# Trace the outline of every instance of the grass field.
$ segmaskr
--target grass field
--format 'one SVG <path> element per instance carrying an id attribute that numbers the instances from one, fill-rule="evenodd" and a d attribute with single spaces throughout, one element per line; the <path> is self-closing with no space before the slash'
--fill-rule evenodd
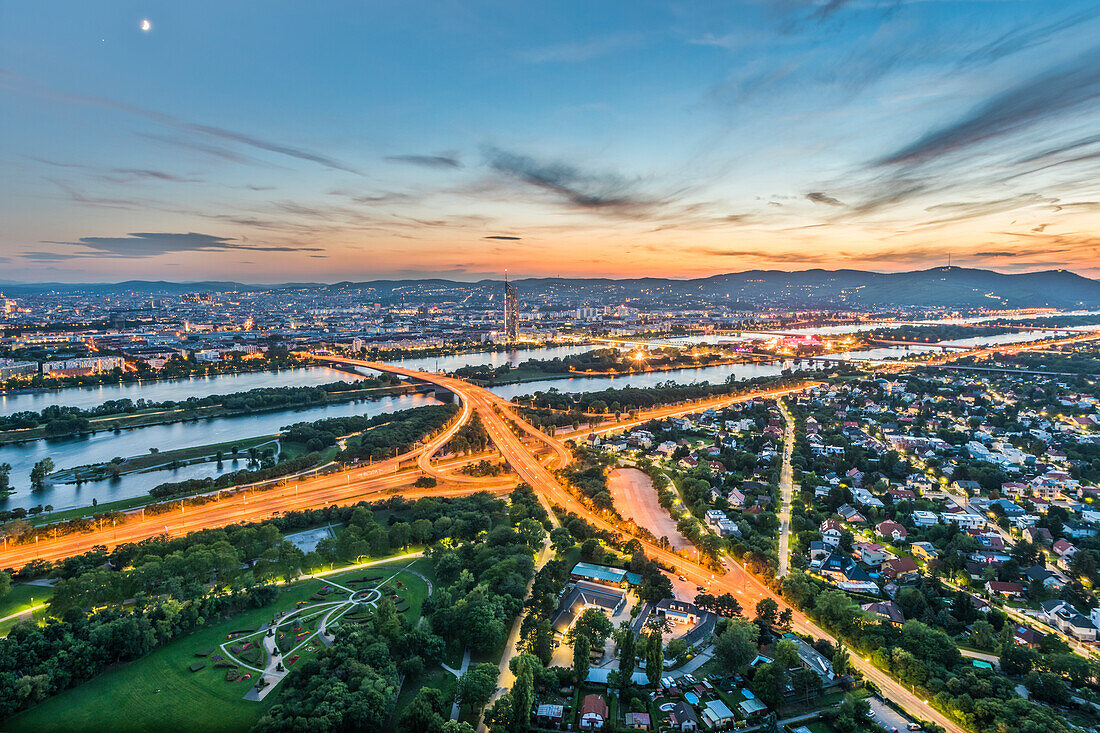
<path id="1" fill-rule="evenodd" d="M 48 587 L 29 585 L 13 585 L 9 593 L 0 600 L 0 619 L 24 610 L 33 605 L 37 605 L 47 601 L 53 594 L 53 589 Z M 15 624 L 27 617 L 24 616 L 0 622 L 0 636 L 5 636 Z M 45 617 L 45 608 L 34 613 L 35 619 L 40 620 Z"/>
<path id="2" fill-rule="evenodd" d="M 328 578 L 314 578 L 291 585 L 272 606 L 244 612 L 176 640 L 137 661 L 113 668 L 90 680 L 4 722 L 0 727 L 6 733 L 48 733 L 54 731 L 111 731 L 115 733 L 172 733 L 176 731 L 247 731 L 279 698 L 278 688 L 259 703 L 242 700 L 254 680 L 230 683 L 224 680 L 224 669 L 215 669 L 209 659 L 196 656 L 197 651 L 219 646 L 231 631 L 254 629 L 271 620 L 276 611 L 293 609 L 298 601 L 306 601 L 328 583 Z M 367 575 L 390 575 L 407 565 L 430 578 L 430 560 L 401 558 L 390 563 L 328 577 L 340 583 L 340 578 Z M 402 571 L 396 576 L 407 586 L 400 592 L 410 606 L 407 616 L 415 623 L 427 593 L 427 586 L 420 578 Z M 207 662 L 206 668 L 192 674 L 187 667 L 195 661 Z"/>

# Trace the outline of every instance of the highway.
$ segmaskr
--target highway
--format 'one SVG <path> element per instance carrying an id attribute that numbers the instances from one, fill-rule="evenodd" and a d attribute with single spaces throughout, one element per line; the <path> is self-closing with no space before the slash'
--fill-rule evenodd
<path id="1" fill-rule="evenodd" d="M 621 538 L 628 535 L 589 509 L 568 491 L 547 468 L 533 457 L 495 408 L 498 398 L 485 390 L 452 378 L 375 363 L 343 360 L 381 371 L 413 377 L 446 387 L 477 411 L 491 439 L 507 463 L 520 478 L 549 501 L 584 518 L 595 526 Z M 647 540 L 637 537 L 649 557 L 675 569 L 689 581 L 701 586 L 711 586 L 711 593 L 728 591 L 737 594 L 739 602 L 745 609 L 752 609 L 759 600 L 766 597 L 774 598 L 784 609 L 788 604 L 728 556 L 722 559 L 727 572 L 717 576 L 708 568 L 664 549 Z M 935 722 L 951 733 L 963 733 L 963 729 L 851 649 L 851 664 L 877 686 L 889 698 L 917 717 Z M 837 643 L 835 639 L 797 609 L 793 609 L 793 630 Z M 538 433 L 543 443 L 553 446 L 556 440 L 514 416 L 511 421 L 528 434 Z M 740 399 L 752 399 L 751 394 Z"/>
<path id="2" fill-rule="evenodd" d="M 629 535 L 590 510 L 561 485 L 548 466 L 540 461 L 512 428 L 551 451 L 547 462 L 560 469 L 571 461 L 571 451 L 560 442 L 522 419 L 508 402 L 489 391 L 454 378 L 381 363 L 335 357 L 316 357 L 323 360 L 364 367 L 434 384 L 454 393 L 463 405 L 457 418 L 427 443 L 403 455 L 370 466 L 294 482 L 276 488 L 201 505 L 148 517 L 132 515 L 118 526 L 0 550 L 0 567 L 19 567 L 35 558 L 58 559 L 84 552 L 99 544 L 109 546 L 167 533 L 171 535 L 240 522 L 256 521 L 288 511 L 354 502 L 400 489 L 406 498 L 462 495 L 484 490 L 506 492 L 516 484 L 508 477 L 477 478 L 452 474 L 447 471 L 475 457 L 440 465 L 432 460 L 476 412 L 505 463 L 544 500 L 583 517 L 596 526 L 622 538 Z M 726 571 L 723 575 L 638 537 L 648 556 L 682 574 L 690 583 L 711 588 L 711 593 L 732 592 L 747 611 L 765 597 L 772 597 L 785 607 L 783 600 L 728 556 L 721 560 Z M 937 723 L 951 733 L 963 733 L 963 729 L 850 649 L 853 666 L 912 715 Z M 653 410 L 635 419 L 574 433 L 578 435 L 628 429 L 651 420 L 758 398 L 777 398 L 818 385 L 812 381 L 788 388 L 720 398 Z M 795 608 L 792 628 L 819 638 L 837 641 Z M 1016 344 L 955 354 L 941 363 L 965 356 L 982 356 L 1002 350 L 1011 353 L 1027 350 L 1028 345 Z M 413 488 L 408 485 L 422 473 L 439 478 L 446 483 L 432 488 Z M 1100 334 L 1089 334 L 1054 342 L 1043 342 L 1034 349 L 1098 338 Z M 794 440 L 788 438 L 784 452 L 785 474 L 793 492 L 789 463 Z M 415 461 L 418 470 L 399 472 L 402 462 Z M 784 499 L 784 514 L 789 522 L 789 499 Z M 793 424 L 783 407 L 789 436 Z M 919 367 L 921 363 L 896 363 L 892 366 Z"/>

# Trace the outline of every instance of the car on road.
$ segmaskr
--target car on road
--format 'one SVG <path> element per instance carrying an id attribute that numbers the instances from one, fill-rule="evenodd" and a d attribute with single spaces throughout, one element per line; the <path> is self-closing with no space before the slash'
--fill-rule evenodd
<path id="1" fill-rule="evenodd" d="M 678 578 L 681 582 L 686 582 L 686 577 L 682 575 L 679 575 Z"/>
<path id="2" fill-rule="evenodd" d="M 705 590 L 703 586 L 699 585 L 697 585 L 696 588 L 697 591 L 701 592 Z"/>
<path id="3" fill-rule="evenodd" d="M 907 725 L 907 729 L 910 731 L 922 731 L 922 726 L 918 723 L 913 722 Z"/>

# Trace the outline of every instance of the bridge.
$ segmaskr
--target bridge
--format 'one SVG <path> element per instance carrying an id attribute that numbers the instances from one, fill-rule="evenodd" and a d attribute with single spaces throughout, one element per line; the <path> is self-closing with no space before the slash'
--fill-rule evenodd
<path id="1" fill-rule="evenodd" d="M 879 339 L 868 339 L 869 343 L 882 345 L 911 347 L 916 346 L 932 349 L 940 349 L 941 351 L 954 350 L 972 350 L 972 346 L 931 342 L 914 342 L 897 340 Z"/>

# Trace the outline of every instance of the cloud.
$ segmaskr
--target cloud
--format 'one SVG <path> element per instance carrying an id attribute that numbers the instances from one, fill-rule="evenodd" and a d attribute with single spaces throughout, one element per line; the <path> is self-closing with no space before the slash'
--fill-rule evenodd
<path id="1" fill-rule="evenodd" d="M 102 97 L 62 93 L 36 88 L 30 89 L 16 85 L 5 85 L 11 90 L 66 102 L 109 109 L 150 120 L 163 125 L 187 132 L 222 140 L 313 163 L 332 169 L 362 175 L 359 170 L 347 163 L 317 152 L 217 126 L 189 121 L 174 115 L 133 105 Z"/>
<path id="2" fill-rule="evenodd" d="M 955 153 L 1016 132 L 1053 118 L 1060 118 L 1097 100 L 1100 96 L 1100 46 L 1083 54 L 1073 62 L 1050 70 L 998 93 L 970 112 L 954 122 L 931 132 L 877 161 L 878 166 L 921 164 L 951 153 Z"/>
<path id="3" fill-rule="evenodd" d="M 828 195 L 822 192 L 811 192 L 806 194 L 805 198 L 812 202 L 826 205 L 839 207 L 844 205 L 841 201 L 834 197 Z"/>
<path id="4" fill-rule="evenodd" d="M 190 136 L 166 135 L 138 132 L 134 131 L 135 135 L 167 144 L 202 153 L 211 157 L 241 164 L 259 165 L 275 167 L 269 163 L 222 146 L 194 140 Z"/>
<path id="5" fill-rule="evenodd" d="M 1064 31 L 1075 28 L 1092 20 L 1100 14 L 1100 7 L 1094 7 L 1038 27 L 1034 22 L 1022 23 L 964 56 L 959 63 L 960 69 L 996 61 L 1008 56 L 1045 44 L 1058 34 Z"/>
<path id="6" fill-rule="evenodd" d="M 160 170 L 132 168 L 103 168 L 86 164 L 61 162 L 35 156 L 23 156 L 30 160 L 53 167 L 81 170 L 94 174 L 101 178 L 115 182 L 127 182 L 143 179 L 153 179 L 172 182 L 195 183 L 202 183 L 201 179 L 189 178 Z"/>
<path id="7" fill-rule="evenodd" d="M 456 154 L 419 155 L 415 154 L 400 155 L 385 156 L 387 162 L 407 164 L 422 167 L 438 169 L 459 168 L 463 166 Z"/>
<path id="8" fill-rule="evenodd" d="M 509 178 L 548 192 L 576 208 L 598 210 L 603 209 L 626 210 L 652 207 L 658 203 L 655 199 L 641 194 L 636 183 L 613 174 L 585 172 L 570 164 L 562 162 L 542 162 L 528 156 L 490 147 L 485 150 L 488 165 L 495 171 Z"/>
<path id="9" fill-rule="evenodd" d="M 224 251 L 275 252 L 322 252 L 322 248 L 253 245 L 237 239 L 193 232 L 183 233 L 161 233 L 131 233 L 121 237 L 82 237 L 75 241 L 46 241 L 47 244 L 63 245 L 82 248 L 76 252 L 60 253 L 37 252 L 23 253 L 22 257 L 43 261 L 90 257 L 105 257 L 131 259 L 145 258 L 174 253 Z"/>
<path id="10" fill-rule="evenodd" d="M 517 241 L 523 239 L 517 236 L 497 235 L 489 235 L 482 238 L 485 238 L 483 239 L 496 240 Z"/>

